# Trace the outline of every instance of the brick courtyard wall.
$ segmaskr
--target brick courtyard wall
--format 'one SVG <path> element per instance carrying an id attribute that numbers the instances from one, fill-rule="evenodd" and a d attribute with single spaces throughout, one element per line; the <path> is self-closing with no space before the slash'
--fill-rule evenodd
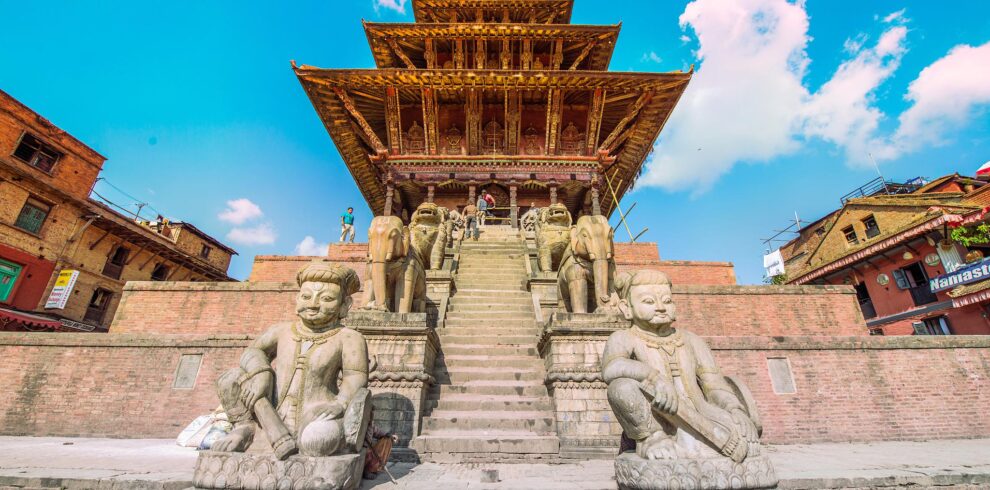
<path id="1" fill-rule="evenodd" d="M 277 283 L 273 282 L 249 283 L 129 282 L 125 287 L 110 330 L 113 334 L 257 334 L 271 324 L 295 318 L 295 296 L 298 290 L 296 283 Z"/>
<path id="2" fill-rule="evenodd" d="M 720 286 L 687 285 L 674 287 L 678 325 L 702 335 L 747 336 L 828 335 L 851 336 L 868 334 L 852 288 L 848 286 Z M 130 282 L 125 287 L 121 302 L 110 329 L 111 333 L 202 334 L 256 334 L 272 323 L 294 319 L 294 297 L 298 289 L 294 282 L 216 283 Z M 360 301 L 360 292 L 353 299 Z"/>
<path id="3" fill-rule="evenodd" d="M 771 444 L 990 437 L 990 418 L 985 415 L 990 402 L 990 336 L 945 337 L 850 338 L 790 337 L 707 338 L 725 374 L 741 377 L 753 392 L 764 421 L 764 441 Z M 242 336 L 77 335 L 0 333 L 0 377 L 6 381 L 0 393 L 0 435 L 126 437 L 174 437 L 194 418 L 218 406 L 212 382 L 225 369 L 234 366 L 247 338 Z M 597 434 L 599 439 L 617 442 L 617 428 L 605 401 L 603 383 L 560 382 L 572 384 L 565 397 L 562 385 L 554 391 L 558 403 L 565 398 L 571 414 L 558 412 L 558 429 Z M 202 363 L 192 389 L 172 388 L 181 354 L 203 354 Z M 768 358 L 790 367 L 795 393 L 775 394 L 768 367 Z M 600 350 L 598 343 L 580 339 L 579 352 Z M 578 414 L 597 410 L 596 420 L 584 420 Z M 558 349 L 556 359 L 563 363 L 567 349 Z"/>
<path id="4" fill-rule="evenodd" d="M 311 261 L 323 259 L 328 259 L 334 262 L 352 268 L 362 280 L 362 289 L 363 291 L 367 268 L 367 243 L 342 244 L 336 243 L 328 246 L 328 253 L 327 257 L 309 256 L 290 256 L 260 255 L 255 257 L 248 282 L 295 282 L 298 271 Z"/>
<path id="5" fill-rule="evenodd" d="M 658 270 L 666 273 L 675 285 L 736 285 L 736 280 L 733 263 L 728 262 L 711 262 L 668 260 L 661 260 L 656 242 L 633 243 L 615 242 L 614 251 L 617 272 L 641 269 Z"/>
<path id="6" fill-rule="evenodd" d="M 985 415 L 990 399 L 990 337 L 706 337 L 724 374 L 737 377 L 750 388 L 763 421 L 763 441 L 772 444 L 971 438 L 990 437 L 990 418 Z M 597 363 L 611 328 L 602 325 L 583 328 L 573 323 L 563 324 L 564 330 L 545 338 L 541 347 L 554 400 L 562 453 L 566 457 L 579 457 L 586 453 L 613 454 L 622 430 L 610 409 Z M 784 390 L 786 374 L 790 374 L 792 391 Z M 774 363 L 778 390 L 772 378 L 770 364 Z"/>

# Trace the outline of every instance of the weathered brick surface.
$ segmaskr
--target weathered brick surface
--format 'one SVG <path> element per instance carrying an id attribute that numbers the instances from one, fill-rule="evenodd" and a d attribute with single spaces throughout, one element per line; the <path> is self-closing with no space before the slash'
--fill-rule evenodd
<path id="1" fill-rule="evenodd" d="M 367 268 L 367 243 L 357 243 L 353 244 L 330 244 L 327 257 L 311 256 L 283 256 L 263 255 L 255 256 L 248 282 L 295 282 L 298 271 L 311 261 L 323 259 L 328 259 L 336 263 L 352 268 L 362 280 L 362 289 L 363 291 Z"/>
<path id="2" fill-rule="evenodd" d="M 617 272 L 641 269 L 658 270 L 666 273 L 674 284 L 707 285 L 736 285 L 736 278 L 734 272 L 734 266 L 728 262 L 710 262 L 667 260 L 661 260 L 656 243 L 645 242 L 641 243 L 630 243 L 618 242 L 613 245 Z"/>
<path id="3" fill-rule="evenodd" d="M 751 390 L 764 422 L 763 442 L 774 444 L 987 437 L 990 433 L 990 422 L 985 409 L 990 400 L 990 337 L 963 338 L 793 337 L 707 337 L 723 373 L 739 377 Z M 606 390 L 593 361 L 600 356 L 608 332 L 556 337 L 543 348 L 553 387 L 558 430 L 563 444 L 570 450 L 586 447 L 607 448 L 617 446 L 621 429 L 608 406 Z M 767 365 L 770 358 L 785 359 L 791 370 L 796 390 L 793 394 L 775 394 Z M 919 375 L 918 366 L 923 366 L 928 375 Z"/>
<path id="4" fill-rule="evenodd" d="M 974 336 L 950 338 L 856 338 L 764 337 L 708 338 L 724 373 L 741 377 L 753 392 L 764 419 L 764 441 L 776 444 L 810 443 L 826 441 L 915 440 L 942 438 L 990 437 L 990 417 L 986 417 L 986 407 L 990 405 L 990 338 Z M 48 436 L 173 437 L 194 417 L 212 410 L 218 404 L 212 382 L 221 371 L 234 365 L 247 340 L 243 337 L 115 335 L 0 334 L 0 379 L 8 380 L 0 394 L 0 434 Z M 590 433 L 605 439 L 617 437 L 601 384 L 591 382 L 554 393 L 565 412 L 557 417 L 575 430 L 583 429 L 572 424 L 595 423 Z M 384 384 L 375 391 L 376 407 L 391 412 L 387 418 L 404 417 L 410 403 L 416 408 L 418 389 Z M 202 353 L 204 357 L 194 390 L 179 390 L 171 388 L 180 353 Z M 792 395 L 774 394 L 767 369 L 767 358 L 786 357 L 791 367 L 797 392 Z"/>
<path id="5" fill-rule="evenodd" d="M 704 335 L 748 336 L 759 335 L 868 335 L 851 286 L 713 286 L 695 285 L 691 286 L 675 286 L 674 290 L 680 326 Z M 254 334 L 272 323 L 293 318 L 296 283 L 166 283 L 132 282 L 126 286 L 111 329 L 115 333 L 208 334 Z M 359 301 L 360 292 L 354 300 Z"/>

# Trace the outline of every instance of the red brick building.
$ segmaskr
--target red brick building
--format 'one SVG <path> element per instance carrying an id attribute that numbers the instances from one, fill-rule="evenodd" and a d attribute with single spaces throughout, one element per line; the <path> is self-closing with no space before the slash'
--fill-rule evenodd
<path id="1" fill-rule="evenodd" d="M 0 330 L 66 330 L 105 331 L 114 315 L 125 283 L 132 280 L 177 281 L 228 281 L 227 269 L 234 250 L 187 223 L 143 222 L 119 212 L 104 203 L 91 199 L 90 195 L 105 161 L 104 157 L 7 94 L 0 90 Z M 59 275 L 63 270 L 63 282 L 74 276 L 62 303 L 46 308 Z"/>
<path id="2" fill-rule="evenodd" d="M 844 197 L 842 207 L 800 230 L 798 237 L 781 247 L 788 284 L 844 284 L 855 286 L 859 303 L 871 333 L 885 335 L 909 335 L 990 334 L 990 280 L 979 281 L 982 270 L 965 278 L 950 279 L 957 270 L 961 276 L 968 262 L 979 268 L 985 245 L 964 246 L 951 239 L 952 230 L 960 226 L 973 226 L 983 221 L 987 206 L 990 202 L 990 187 L 983 181 L 953 174 L 928 183 L 894 184 L 879 181 L 872 191 L 859 192 L 860 197 Z M 945 285 L 952 281 L 951 287 L 935 287 L 939 278 L 946 278 Z"/>

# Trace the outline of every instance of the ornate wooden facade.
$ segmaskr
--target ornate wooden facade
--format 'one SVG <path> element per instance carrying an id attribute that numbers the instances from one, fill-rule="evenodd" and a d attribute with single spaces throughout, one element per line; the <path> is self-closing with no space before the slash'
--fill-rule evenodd
<path id="1" fill-rule="evenodd" d="M 624 73 L 607 71 L 621 26 L 569 25 L 573 0 L 412 0 L 416 23 L 390 24 L 364 23 L 377 69 L 347 70 L 292 66 L 374 213 L 406 216 L 428 198 L 448 207 L 462 206 L 483 188 L 511 197 L 511 217 L 519 216 L 519 208 L 561 201 L 576 215 L 600 212 L 609 215 L 615 206 L 604 175 L 620 197 L 632 187 L 653 144 L 691 78 L 691 73 Z"/>

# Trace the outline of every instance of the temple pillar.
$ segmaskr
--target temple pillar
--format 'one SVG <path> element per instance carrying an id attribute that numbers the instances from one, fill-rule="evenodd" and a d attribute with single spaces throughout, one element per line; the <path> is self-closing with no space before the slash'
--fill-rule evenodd
<path id="1" fill-rule="evenodd" d="M 383 215 L 386 216 L 391 216 L 393 213 L 393 207 L 394 185 L 392 182 L 388 182 L 386 186 L 385 202 L 384 206 Z"/>
<path id="2" fill-rule="evenodd" d="M 552 205 L 557 204 L 557 185 L 552 183 L 549 187 L 549 192 L 550 204 Z"/>
<path id="3" fill-rule="evenodd" d="M 476 200 L 477 192 L 477 186 L 473 184 L 472 183 L 469 187 L 468 204 L 474 204 Z"/>
<path id="4" fill-rule="evenodd" d="M 427 186 L 427 193 L 426 202 L 430 203 L 434 203 L 435 193 L 435 185 L 431 184 Z"/>
<path id="5" fill-rule="evenodd" d="M 511 184 L 509 188 L 510 192 L 510 223 L 512 228 L 516 229 L 519 227 L 518 218 L 517 188 L 517 185 Z"/>

